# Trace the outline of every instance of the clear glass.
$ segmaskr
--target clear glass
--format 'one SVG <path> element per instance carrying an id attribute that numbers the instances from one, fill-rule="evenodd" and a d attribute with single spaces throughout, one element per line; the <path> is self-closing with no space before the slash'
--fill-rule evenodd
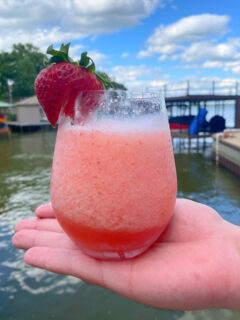
<path id="1" fill-rule="evenodd" d="M 166 227 L 172 215 L 175 203 L 177 187 L 176 173 L 167 113 L 164 100 L 159 94 L 120 91 L 92 92 L 80 92 L 76 100 L 74 116 L 68 116 L 62 112 L 58 130 L 54 154 L 51 179 L 51 201 L 59 223 L 67 234 L 86 254 L 99 259 L 112 259 L 116 260 L 132 258 L 146 251 L 156 240 Z M 91 109 L 90 115 L 86 116 L 88 109 Z"/>

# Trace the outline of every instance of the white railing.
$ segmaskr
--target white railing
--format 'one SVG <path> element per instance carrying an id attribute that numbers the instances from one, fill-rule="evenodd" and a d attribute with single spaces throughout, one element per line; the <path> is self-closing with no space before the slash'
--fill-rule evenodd
<path id="1" fill-rule="evenodd" d="M 158 90 L 166 97 L 188 96 L 191 95 L 226 95 L 235 96 L 240 95 L 240 81 L 232 81 L 228 80 L 216 81 L 204 81 L 198 80 L 191 81 L 171 83 L 167 83 L 159 87 Z"/>

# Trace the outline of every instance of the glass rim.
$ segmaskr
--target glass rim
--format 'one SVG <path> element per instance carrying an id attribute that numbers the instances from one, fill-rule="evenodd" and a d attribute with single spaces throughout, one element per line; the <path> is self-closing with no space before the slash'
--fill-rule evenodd
<path id="1" fill-rule="evenodd" d="M 107 97 L 116 98 L 120 98 L 117 100 L 122 100 L 120 101 L 127 100 L 125 101 L 130 100 L 134 102 L 135 99 L 137 102 L 145 100 L 148 101 L 152 100 L 152 101 L 155 105 L 159 104 L 161 105 L 160 109 L 162 110 L 166 110 L 166 107 L 165 98 L 163 94 L 156 90 L 156 91 L 133 90 L 113 89 L 104 89 L 102 90 L 80 90 L 76 98 L 76 100 L 83 95 L 97 95 L 102 94 L 103 100 L 109 98 Z M 117 94 L 114 97 L 113 94 Z"/>
<path id="2" fill-rule="evenodd" d="M 98 92 L 107 93 L 111 93 L 115 92 L 128 94 L 128 93 L 130 94 L 146 96 L 146 95 L 153 96 L 164 97 L 164 95 L 158 90 L 152 90 L 148 91 L 148 90 L 133 89 L 129 90 L 117 89 L 108 88 L 110 89 L 96 89 L 88 90 L 90 89 L 79 90 L 79 94 L 82 93 L 100 93 Z"/>
<path id="3" fill-rule="evenodd" d="M 85 123 L 89 121 L 94 117 L 98 119 L 110 118 L 122 120 L 127 119 L 136 119 L 145 115 L 153 114 L 166 113 L 166 106 L 164 96 L 158 92 L 150 92 L 131 90 L 114 90 L 80 90 L 76 97 L 74 104 L 74 111 L 71 116 L 73 123 Z M 61 113 L 61 118 L 66 116 L 63 110 Z"/>

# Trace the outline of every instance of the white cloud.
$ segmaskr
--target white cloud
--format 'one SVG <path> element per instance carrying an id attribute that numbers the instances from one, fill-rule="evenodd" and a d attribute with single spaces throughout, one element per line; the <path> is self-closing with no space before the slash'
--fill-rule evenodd
<path id="1" fill-rule="evenodd" d="M 10 51 L 14 43 L 20 43 L 24 44 L 27 43 L 31 43 L 39 48 L 42 52 L 46 52 L 46 48 L 53 43 L 58 43 L 65 42 L 71 40 L 79 39 L 80 35 L 73 32 L 63 32 L 58 28 L 54 28 L 50 30 L 44 29 L 37 29 L 32 31 L 26 32 L 22 30 L 17 30 L 13 33 L 5 33 L 4 36 L 2 34 L 4 33 L 1 29 L 0 34 L 0 51 Z"/>
<path id="2" fill-rule="evenodd" d="M 150 86 L 154 88 L 158 88 L 163 86 L 168 82 L 164 81 L 155 81 L 157 80 L 153 81 L 150 82 Z"/>
<path id="3" fill-rule="evenodd" d="M 240 61 L 235 61 L 233 62 L 227 62 L 224 67 L 224 71 L 231 71 L 231 72 L 236 74 L 240 74 Z"/>
<path id="4" fill-rule="evenodd" d="M 88 29 L 92 33 L 110 33 L 114 31 L 119 30 L 123 28 L 135 26 L 135 25 L 139 24 L 140 20 L 146 17 L 152 13 L 163 1 L 155 0 L 123 0 L 119 1 L 113 0 L 90 0 L 86 1 L 78 0 L 73 0 L 72 3 L 75 14 L 72 19 L 68 21 L 70 25 L 75 25 L 84 29 L 89 32 Z"/>
<path id="5" fill-rule="evenodd" d="M 212 69 L 218 68 L 222 68 L 224 64 L 222 62 L 218 61 L 205 61 L 207 62 L 203 63 L 202 67 L 204 68 L 208 68 L 206 69 L 211 68 L 209 69 L 214 68 Z"/>
<path id="6" fill-rule="evenodd" d="M 158 87 L 155 88 L 163 93 L 167 88 L 167 96 L 186 95 L 187 89 L 189 94 L 212 94 L 213 90 L 213 86 L 214 84 L 215 93 L 224 94 L 235 94 L 236 88 L 237 83 L 240 84 L 240 82 L 233 78 L 228 78 L 222 79 L 218 77 L 197 77 L 195 74 L 190 76 L 184 77 L 178 82 L 169 82 L 167 81 L 163 84 L 159 83 Z"/>
<path id="7" fill-rule="evenodd" d="M 127 58 L 129 55 L 129 53 L 125 52 L 121 54 L 122 59 L 123 58 Z"/>
<path id="8" fill-rule="evenodd" d="M 223 43 L 215 43 L 210 41 L 206 41 L 198 42 L 194 43 L 184 50 L 181 56 L 182 60 L 186 62 L 196 62 L 207 59 L 211 61 L 223 62 L 226 61 L 240 59 L 240 52 L 237 51 L 240 46 L 240 38 L 237 42 L 236 39 L 231 40 L 230 38 L 227 42 Z"/>
<path id="9" fill-rule="evenodd" d="M 73 40 L 104 33 L 109 33 L 138 25 L 141 21 L 152 13 L 156 8 L 164 3 L 164 0 L 117 0 L 87 0 L 60 0 L 56 1 L 42 0 L 33 1 L 31 0 L 9 0 L 7 1 L 0 1 L 0 50 L 9 50 L 13 43 L 20 42 L 24 43 L 30 42 L 44 50 L 49 43 L 56 43 Z"/>
<path id="10" fill-rule="evenodd" d="M 142 77 L 151 75 L 153 76 L 157 74 L 161 71 L 161 68 L 159 67 L 151 68 L 145 65 L 141 65 L 137 66 L 126 66 L 128 67 L 122 66 L 117 66 L 111 69 L 115 77 L 119 79 L 118 80 L 122 79 L 123 81 L 125 80 L 130 81 L 134 81 L 139 78 Z"/>
<path id="11" fill-rule="evenodd" d="M 158 61 L 176 60 L 180 63 L 172 68 L 176 69 L 188 69 L 186 68 L 211 69 L 219 68 L 225 71 L 240 74 L 240 38 L 229 38 L 225 40 L 221 40 L 221 36 L 227 33 L 228 31 L 227 25 L 229 21 L 228 15 L 202 14 L 183 18 L 176 22 L 167 26 L 161 25 L 155 29 L 153 33 L 148 39 L 146 43 L 146 50 L 143 50 L 138 53 L 138 58 L 145 58 L 158 55 Z"/>
<path id="12" fill-rule="evenodd" d="M 214 85 L 215 93 L 224 94 L 235 94 L 236 90 L 236 83 L 240 84 L 240 82 L 233 78 L 224 78 L 224 79 L 214 76 L 216 77 L 201 77 L 197 78 L 193 76 L 186 79 L 190 81 L 190 94 L 192 92 L 191 91 L 196 93 L 208 94 L 212 92 L 213 84 L 214 82 Z"/>
<path id="13" fill-rule="evenodd" d="M 101 53 L 97 50 L 91 50 L 88 52 L 89 58 L 90 56 L 93 60 L 98 70 L 104 69 L 103 68 L 104 66 L 110 63 L 107 60 L 107 56 L 105 54 Z"/>
<path id="14" fill-rule="evenodd" d="M 181 58 L 184 62 L 191 63 L 204 61 L 201 66 L 206 69 L 211 69 L 220 68 L 227 72 L 240 73 L 240 39 L 229 39 L 224 43 L 219 43 L 217 44 L 213 42 L 201 42 L 193 44 L 182 53 Z"/>
<path id="15" fill-rule="evenodd" d="M 72 56 L 73 60 L 76 60 L 80 58 L 80 52 L 82 52 L 84 47 L 83 45 L 77 44 L 75 45 L 71 45 L 69 49 L 69 54 L 71 58 Z"/>
<path id="16" fill-rule="evenodd" d="M 137 57 L 142 58 L 149 57 L 156 54 L 170 55 L 184 48 L 186 44 L 201 40 L 207 38 L 211 36 L 218 36 L 223 34 L 227 32 L 227 24 L 229 20 L 229 17 L 225 15 L 205 14 L 201 14 L 199 15 L 195 15 L 183 18 L 176 22 L 167 26 L 161 25 L 155 29 L 154 33 L 148 38 L 147 43 L 147 49 L 139 52 Z"/>
<path id="17" fill-rule="evenodd" d="M 136 88 L 152 87 L 156 87 L 158 83 L 164 83 L 164 77 L 161 72 L 163 70 L 159 67 L 151 67 L 144 65 L 140 65 L 138 66 L 117 66 L 112 68 L 109 72 L 110 76 L 114 78 L 117 81 L 126 85 L 126 87 L 131 89 Z"/>

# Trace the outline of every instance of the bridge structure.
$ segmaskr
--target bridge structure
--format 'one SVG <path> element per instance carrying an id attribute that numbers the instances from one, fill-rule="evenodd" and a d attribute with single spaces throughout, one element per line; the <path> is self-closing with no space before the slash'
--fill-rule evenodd
<path id="1" fill-rule="evenodd" d="M 235 117 L 234 121 L 235 123 L 234 128 L 240 128 L 240 81 L 222 80 L 224 81 L 185 81 L 187 82 L 165 84 L 160 88 L 160 92 L 164 95 L 166 103 L 167 108 L 178 107 L 188 107 L 190 111 L 192 106 L 195 106 L 207 108 L 211 102 L 211 106 L 222 104 L 224 106 L 224 102 L 230 102 L 234 103 L 235 107 Z"/>

